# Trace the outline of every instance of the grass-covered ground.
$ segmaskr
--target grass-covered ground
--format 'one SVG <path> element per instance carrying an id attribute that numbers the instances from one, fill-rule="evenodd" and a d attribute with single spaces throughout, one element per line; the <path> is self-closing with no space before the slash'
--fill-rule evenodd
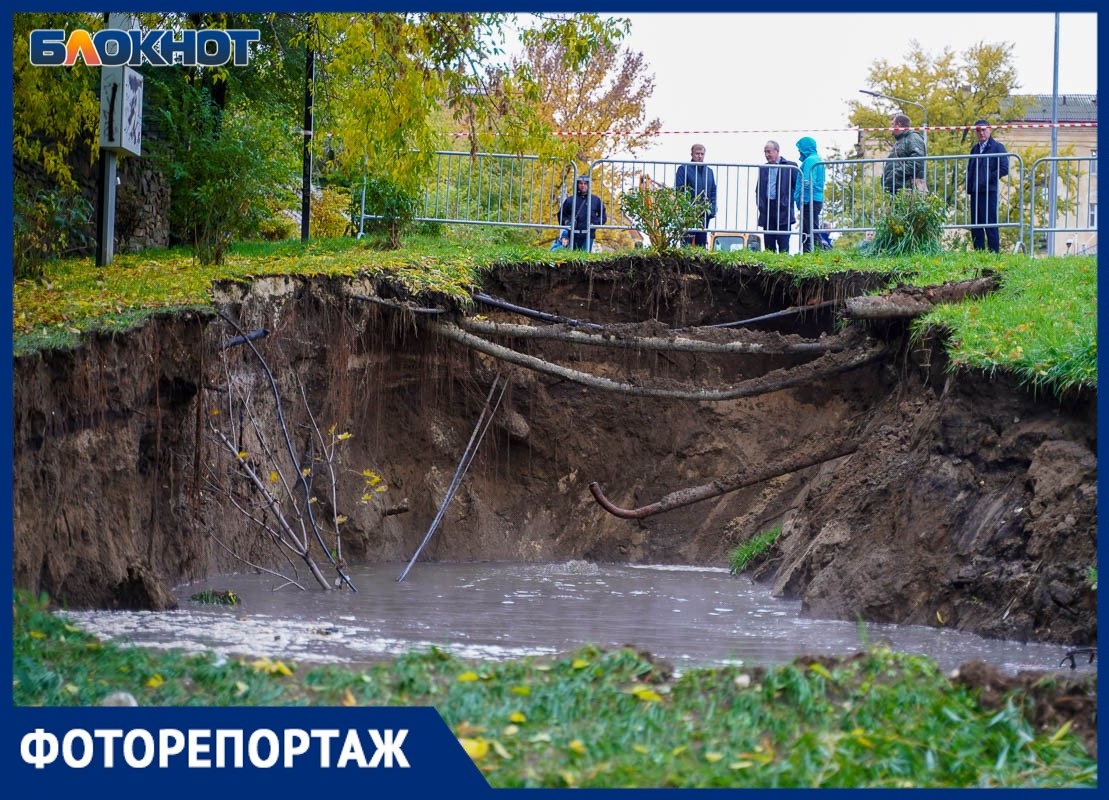
<path id="1" fill-rule="evenodd" d="M 391 662 L 363 668 L 314 667 L 264 659 L 231 659 L 125 647 L 100 642 L 50 611 L 45 601 L 16 592 L 13 602 L 13 698 L 15 705 L 93 706 L 114 692 L 128 692 L 143 706 L 434 706 L 493 787 L 943 787 L 1097 787 L 1097 765 L 1067 724 L 1039 731 L 1029 721 L 1030 698 L 1016 690 L 1001 707 L 983 708 L 973 690 L 948 680 L 930 659 L 870 647 L 855 658 L 836 661 L 802 659 L 766 670 L 729 667 L 691 670 L 677 677 L 644 656 L 628 650 L 603 651 L 587 648 L 556 659 L 530 659 L 501 663 L 466 663 L 438 650 L 408 654 Z"/>
<path id="2" fill-rule="evenodd" d="M 550 252 L 542 247 L 484 242 L 479 236 L 446 229 L 438 236 L 411 236 L 401 250 L 376 249 L 368 240 L 344 239 L 236 245 L 222 266 L 202 266 L 185 250 L 118 254 L 111 265 L 99 269 L 91 259 L 70 259 L 47 265 L 42 279 L 16 281 L 13 291 L 13 348 L 16 355 L 51 346 L 73 346 L 85 332 L 121 330 L 133 326 L 153 312 L 209 306 L 213 281 L 268 274 L 388 276 L 406 285 L 412 293 L 436 292 L 466 303 L 483 272 L 494 267 L 553 263 L 566 266 L 624 258 L 628 253 L 589 255 L 573 251 Z M 890 288 L 900 284 L 922 286 L 969 279 L 990 272 L 1000 275 L 1002 289 L 987 298 L 939 308 L 917 323 L 919 329 L 938 324 L 948 330 L 954 367 L 1010 371 L 1038 389 L 1055 394 L 1096 386 L 1097 267 L 1095 257 L 1032 259 L 1025 256 L 960 253 L 920 256 L 878 257 L 834 250 L 797 256 L 761 253 L 698 254 L 697 258 L 720 264 L 722 268 L 756 265 L 792 280 L 856 271 L 888 275 Z"/>

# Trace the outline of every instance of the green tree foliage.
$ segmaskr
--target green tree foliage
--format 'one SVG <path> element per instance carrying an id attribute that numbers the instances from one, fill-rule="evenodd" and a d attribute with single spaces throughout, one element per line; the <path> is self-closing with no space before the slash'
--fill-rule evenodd
<path id="1" fill-rule="evenodd" d="M 539 112 L 539 85 L 528 71 L 513 72 L 498 64 L 506 34 L 516 21 L 513 15 L 469 13 L 317 14 L 312 20 L 320 41 L 320 114 L 340 145 L 335 152 L 337 170 L 362 171 L 377 181 L 386 181 L 395 197 L 418 197 L 429 179 L 433 153 L 449 134 L 465 129 L 472 153 L 491 148 L 501 152 L 536 154 L 550 159 L 568 158 L 569 145 L 550 136 L 550 122 Z M 534 41 L 564 41 L 568 59 L 580 64 L 602 47 L 611 46 L 620 32 L 619 26 L 592 14 L 567 17 L 537 17 L 536 27 L 524 35 Z M 367 207 L 367 213 L 380 214 L 382 210 Z"/>
<path id="2" fill-rule="evenodd" d="M 892 64 L 884 59 L 875 60 L 868 73 L 867 86 L 881 94 L 922 104 L 926 110 L 929 127 L 972 126 L 977 118 L 1001 119 L 1003 108 L 1009 117 L 1024 112 L 1014 96 L 1019 87 L 1011 44 L 974 44 L 958 55 L 948 47 L 938 54 L 928 54 L 914 39 L 903 61 Z M 892 113 L 903 110 L 917 127 L 923 123 L 921 109 L 914 105 L 898 108 L 895 102 L 879 98 L 850 101 L 849 123 L 860 128 L 887 128 Z M 929 130 L 927 138 L 929 156 L 967 153 L 975 139 L 972 128 L 952 131 Z M 876 132 L 867 136 L 877 147 L 893 145 L 892 133 Z"/>
<path id="3" fill-rule="evenodd" d="M 169 182 L 173 198 L 170 221 L 178 236 L 191 244 L 201 264 L 220 264 L 233 237 L 254 237 L 271 210 L 273 198 L 285 194 L 285 206 L 293 205 L 291 186 L 296 182 L 296 156 L 287 140 L 282 148 L 284 121 L 263 115 L 257 109 L 221 110 L 207 89 L 184 84 L 175 87 L 175 93 L 167 93 L 156 81 L 148 84 L 159 112 L 160 134 L 150 155 Z"/>
<path id="4" fill-rule="evenodd" d="M 570 137 L 574 159 L 581 165 L 618 151 L 634 152 L 646 146 L 661 127 L 660 119 L 646 120 L 645 104 L 654 91 L 654 76 L 647 72 L 647 64 L 642 53 L 613 45 L 600 45 L 584 57 L 574 49 L 575 42 L 541 36 L 534 33 L 525 36 L 525 55 L 514 63 L 514 73 L 528 75 L 539 84 L 538 113 L 551 130 L 576 134 Z M 608 135 L 602 133 L 615 130 L 635 132 Z"/>
<path id="5" fill-rule="evenodd" d="M 99 91 L 100 69 L 88 67 L 80 60 L 71 68 L 46 68 L 31 66 L 29 59 L 30 31 L 41 28 L 71 31 L 79 28 L 98 30 L 104 26 L 101 14 L 48 14 L 31 13 L 13 15 L 14 30 L 13 49 L 13 158 L 16 164 L 37 169 L 55 182 L 59 190 L 70 193 L 77 188 L 72 171 L 77 154 L 92 153 L 99 134 Z"/>

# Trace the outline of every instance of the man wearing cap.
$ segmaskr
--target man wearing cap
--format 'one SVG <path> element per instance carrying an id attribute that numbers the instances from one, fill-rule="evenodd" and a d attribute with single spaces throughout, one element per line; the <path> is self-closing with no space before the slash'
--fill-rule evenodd
<path id="1" fill-rule="evenodd" d="M 592 246 L 592 227 L 605 224 L 607 220 L 607 212 L 600 197 L 590 193 L 590 176 L 585 174 L 578 177 L 576 185 L 576 195 L 566 197 L 561 207 L 559 218 L 560 224 L 572 229 L 572 249 L 591 251 Z"/>
<path id="2" fill-rule="evenodd" d="M 1008 153 L 1004 145 L 992 138 L 992 129 L 987 120 L 981 118 L 975 122 L 977 142 L 973 145 L 967 167 L 967 191 L 969 198 L 972 242 L 975 250 L 987 249 L 998 254 L 1000 250 L 998 223 L 998 178 L 1008 176 L 1009 166 L 1007 157 L 996 155 Z"/>

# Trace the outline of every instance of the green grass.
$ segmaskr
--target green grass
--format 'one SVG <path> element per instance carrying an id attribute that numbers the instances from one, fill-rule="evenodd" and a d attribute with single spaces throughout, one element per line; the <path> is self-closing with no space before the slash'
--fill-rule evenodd
<path id="1" fill-rule="evenodd" d="M 570 269 L 612 262 L 642 263 L 646 250 L 599 255 L 570 251 L 549 252 L 545 246 L 500 242 L 494 232 L 444 228 L 438 235 L 410 236 L 401 250 L 384 250 L 368 239 L 339 239 L 234 245 L 223 266 L 201 266 L 186 249 L 117 255 L 112 265 L 99 269 L 91 259 L 72 259 L 46 265 L 42 279 L 16 281 L 13 287 L 13 349 L 16 356 L 49 347 L 73 347 L 89 331 L 115 332 L 134 327 L 154 313 L 211 307 L 213 282 L 274 275 L 389 277 L 407 288 L 414 295 L 443 296 L 465 304 L 490 269 L 544 265 Z M 948 332 L 954 367 L 1010 371 L 1035 388 L 1058 394 L 1096 387 L 1096 257 L 1033 259 L 971 252 L 888 257 L 833 250 L 795 256 L 745 252 L 717 254 L 686 252 L 692 261 L 725 269 L 754 266 L 792 283 L 858 272 L 886 278 L 886 288 L 904 285 L 923 286 L 978 277 L 988 272 L 1000 275 L 1003 289 L 990 297 L 939 308 L 920 321 L 917 330 L 938 326 Z"/>
<path id="2" fill-rule="evenodd" d="M 782 533 L 782 528 L 779 526 L 772 529 L 758 533 L 728 552 L 727 558 L 731 574 L 735 575 L 744 571 L 751 561 L 768 550 Z"/>
<path id="3" fill-rule="evenodd" d="M 1096 787 L 1097 765 L 1067 726 L 1039 731 L 1026 717 L 1024 696 L 1014 692 L 1000 710 L 985 710 L 971 691 L 946 679 L 930 659 L 873 648 L 832 664 L 803 659 L 767 669 L 734 667 L 695 669 L 676 677 L 635 651 L 585 648 L 555 659 L 470 664 L 435 648 L 364 668 L 314 667 L 264 659 L 229 659 L 103 644 L 51 611 L 46 600 L 17 592 L 13 601 L 13 701 L 19 706 L 92 706 L 113 692 L 130 692 L 142 706 L 434 706 L 493 787 Z"/>

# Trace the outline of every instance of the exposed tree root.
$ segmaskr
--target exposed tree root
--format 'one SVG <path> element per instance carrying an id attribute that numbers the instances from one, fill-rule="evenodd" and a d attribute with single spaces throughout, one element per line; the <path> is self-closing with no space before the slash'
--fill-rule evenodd
<path id="1" fill-rule="evenodd" d="M 634 396 L 701 401 L 721 401 L 760 395 L 796 386 L 854 369 L 882 357 L 887 351 L 884 345 L 871 346 L 853 353 L 827 353 L 812 361 L 792 368 L 775 370 L 761 376 L 724 389 L 654 387 L 616 381 L 560 366 L 488 341 L 465 331 L 453 323 L 430 321 L 427 328 L 444 337 L 508 363 L 558 377 L 596 389 Z M 862 340 L 856 346 L 862 347 Z"/>

